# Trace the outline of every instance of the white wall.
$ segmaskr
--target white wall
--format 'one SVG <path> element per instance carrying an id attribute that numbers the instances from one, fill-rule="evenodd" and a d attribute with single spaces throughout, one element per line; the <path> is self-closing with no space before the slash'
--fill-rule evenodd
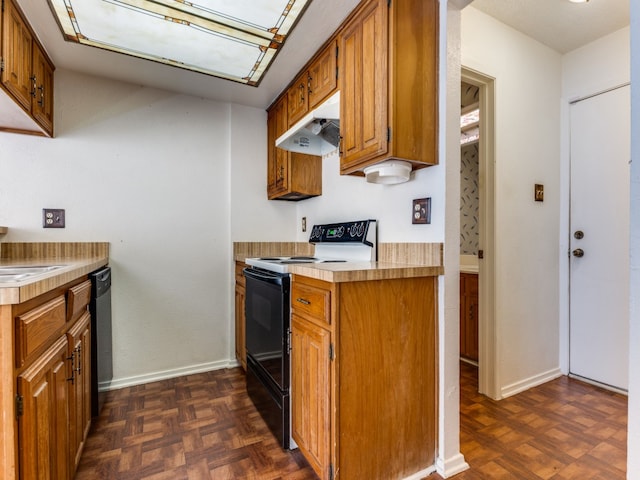
<path id="1" fill-rule="evenodd" d="M 569 286 L 569 263 L 566 253 L 570 247 L 569 203 L 570 197 L 569 187 L 570 183 L 570 101 L 587 96 L 630 82 L 630 46 L 629 42 L 630 28 L 622 29 L 566 54 L 562 57 L 562 96 L 561 100 L 562 122 L 561 130 L 560 213 L 559 262 L 560 268 L 560 335 L 559 339 L 561 366 L 563 373 L 567 374 L 569 370 L 569 300 L 568 296 Z"/>
<path id="2" fill-rule="evenodd" d="M 442 242 L 444 237 L 444 212 L 445 174 L 444 165 L 433 166 L 415 171 L 410 182 L 393 185 L 384 185 L 367 183 L 364 177 L 352 176 L 339 176 L 339 155 L 335 153 L 323 158 L 323 192 L 321 196 L 298 202 L 296 216 L 297 241 L 308 241 L 311 225 L 336 221 L 345 221 L 371 218 L 378 220 L 378 242 Z M 421 225 L 411 223 L 412 209 L 412 199 L 431 197 L 432 207 L 431 224 Z M 306 233 L 302 232 L 300 226 L 303 215 L 307 218 L 308 229 Z"/>
<path id="3" fill-rule="evenodd" d="M 632 128 L 631 137 L 632 141 L 631 150 L 632 161 L 631 168 L 631 199 L 630 248 L 631 252 L 630 267 L 630 342 L 628 424 L 627 475 L 628 480 L 636 480 L 640 479 L 640 419 L 640 139 L 640 91 L 639 87 L 640 73 L 640 4 L 636 2 L 630 2 L 631 16 L 631 77 L 632 81 L 631 94 Z"/>
<path id="4" fill-rule="evenodd" d="M 81 75 L 60 69 L 56 71 L 56 136 L 54 140 L 0 132 L 0 169 L 3 180 L 0 190 L 0 224 L 11 228 L 3 241 L 110 241 L 113 272 L 114 373 L 116 384 L 137 383 L 161 376 L 226 365 L 233 356 L 230 323 L 232 290 L 231 255 L 231 221 L 242 235 L 248 235 L 258 216 L 240 218 L 242 201 L 232 212 L 230 186 L 246 181 L 247 189 L 243 194 L 257 208 L 256 179 L 264 177 L 262 167 L 265 163 L 263 131 L 258 128 L 259 151 L 249 142 L 237 140 L 255 137 L 255 124 L 264 124 L 264 111 L 232 107 L 227 104 Z M 42 207 L 66 208 L 66 229 L 41 229 Z M 240 161 L 230 162 L 231 154 L 237 154 Z"/>
<path id="5" fill-rule="evenodd" d="M 497 382 L 502 395 L 509 395 L 559 374 L 558 334 L 559 330 L 558 257 L 559 215 L 560 128 L 561 56 L 556 52 L 471 7 L 462 11 L 462 65 L 495 79 L 495 143 L 495 273 L 495 322 L 497 334 Z M 533 192 L 536 182 L 545 186 L 544 203 L 534 202 Z"/>
<path id="6" fill-rule="evenodd" d="M 231 104 L 231 138 L 230 142 L 231 176 L 231 194 L 229 203 L 223 207 L 229 209 L 232 241 L 294 241 L 296 233 L 295 215 L 297 202 L 267 201 L 267 163 L 266 159 L 267 119 L 266 111 L 248 107 Z"/>

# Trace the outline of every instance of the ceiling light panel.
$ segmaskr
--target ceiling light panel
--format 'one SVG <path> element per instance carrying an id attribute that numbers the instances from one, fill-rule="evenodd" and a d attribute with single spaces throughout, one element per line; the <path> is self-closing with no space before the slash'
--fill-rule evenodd
<path id="1" fill-rule="evenodd" d="M 151 60 L 250 85 L 257 86 L 310 0 L 199 0 L 193 3 L 182 0 L 48 0 L 66 40 Z"/>

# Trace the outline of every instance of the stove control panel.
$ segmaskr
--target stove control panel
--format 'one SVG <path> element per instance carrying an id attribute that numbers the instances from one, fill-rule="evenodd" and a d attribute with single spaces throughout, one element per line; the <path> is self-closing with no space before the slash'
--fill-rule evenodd
<path id="1" fill-rule="evenodd" d="M 358 243 L 365 244 L 372 246 L 375 241 L 376 231 L 376 220 L 360 220 L 348 222 L 318 225 L 314 225 L 311 231 L 309 242 L 313 244 L 324 243 Z"/>

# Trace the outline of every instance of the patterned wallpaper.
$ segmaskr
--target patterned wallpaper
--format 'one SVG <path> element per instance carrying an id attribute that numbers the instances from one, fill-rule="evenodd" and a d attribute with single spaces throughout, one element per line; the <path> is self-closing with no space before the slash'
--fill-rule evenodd
<path id="1" fill-rule="evenodd" d="M 479 247 L 479 157 L 478 143 L 461 146 L 461 182 L 460 227 L 460 255 L 477 255 Z M 461 87 L 461 109 L 479 100 L 479 91 L 478 87 L 462 82 Z"/>
<path id="2" fill-rule="evenodd" d="M 460 224 L 460 254 L 469 255 L 477 255 L 479 246 L 479 235 L 478 231 L 479 209 L 478 154 L 478 144 L 466 145 L 461 150 L 461 183 Z"/>

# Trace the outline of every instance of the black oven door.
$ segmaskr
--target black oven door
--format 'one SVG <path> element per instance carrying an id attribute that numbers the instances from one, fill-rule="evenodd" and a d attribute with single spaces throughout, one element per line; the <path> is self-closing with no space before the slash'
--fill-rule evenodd
<path id="1" fill-rule="evenodd" d="M 290 298 L 290 278 L 288 274 L 281 274 L 254 268 L 248 268 L 243 271 L 246 279 L 245 310 L 246 322 L 246 346 L 247 354 L 262 371 L 282 392 L 287 392 L 289 387 L 289 356 L 286 336 L 289 330 Z"/>

